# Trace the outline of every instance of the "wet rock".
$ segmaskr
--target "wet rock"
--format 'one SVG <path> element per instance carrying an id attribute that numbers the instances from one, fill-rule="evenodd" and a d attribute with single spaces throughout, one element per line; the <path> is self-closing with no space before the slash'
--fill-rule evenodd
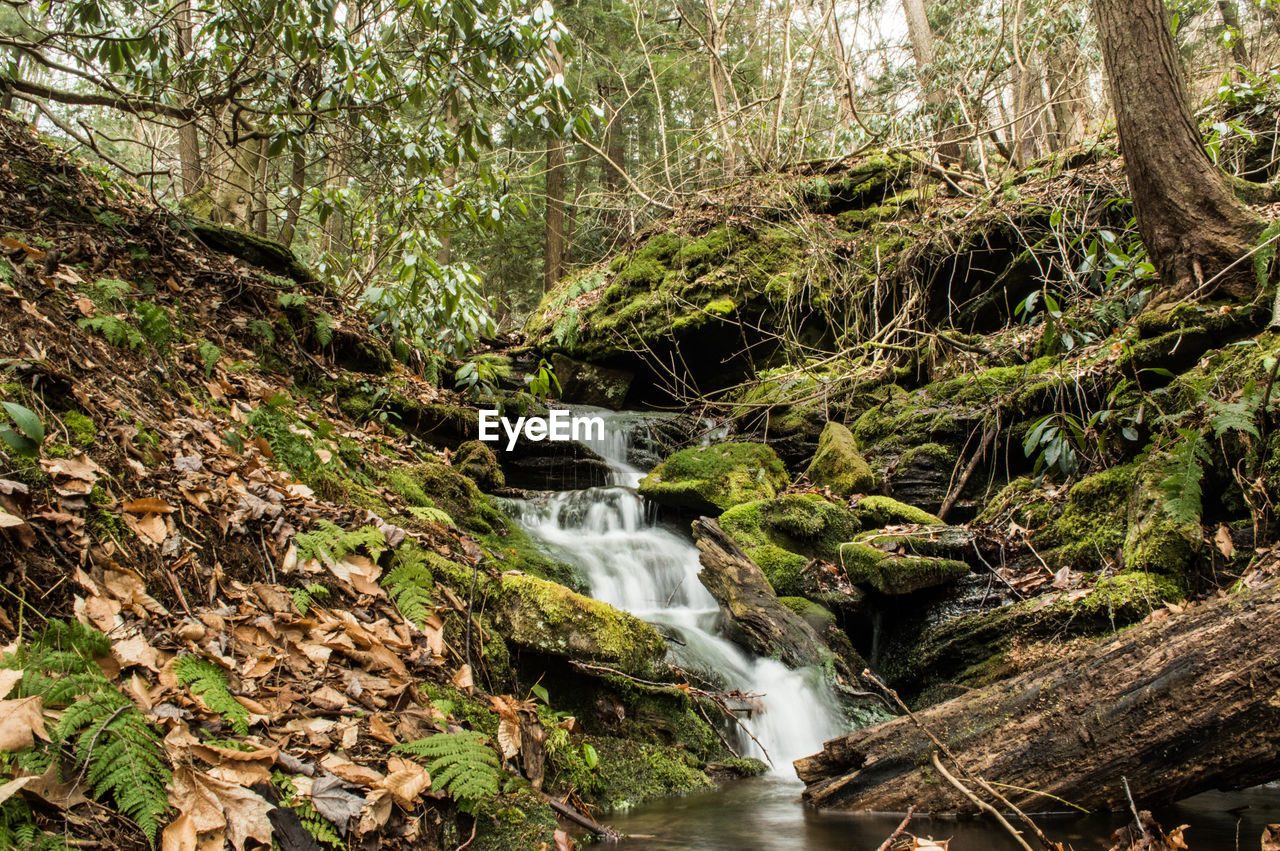
<path id="1" fill-rule="evenodd" d="M 942 525 L 942 521 L 936 516 L 928 512 L 886 496 L 869 496 L 861 499 L 852 505 L 850 509 L 860 528 L 866 530 L 872 530 L 892 525 L 909 524 L 932 525 Z"/>
<path id="2" fill-rule="evenodd" d="M 1173 509 L 1164 489 L 1164 482 L 1177 474 L 1175 459 L 1166 454 L 1158 452 L 1138 468 L 1126 513 L 1128 527 L 1124 538 L 1122 550 L 1125 570 L 1144 571 L 1161 574 L 1185 582 L 1190 570 L 1199 558 L 1203 547 L 1203 532 L 1198 514 L 1181 515 Z"/>
<path id="3" fill-rule="evenodd" d="M 500 593 L 490 603 L 495 624 L 509 643 L 524 649 L 601 664 L 634 676 L 648 678 L 666 653 L 666 643 L 652 627 L 634 616 L 595 599 L 578 594 L 563 586 L 528 575 L 504 574 Z"/>
<path id="4" fill-rule="evenodd" d="M 563 401 L 573 404 L 581 404 L 618 410 L 622 407 L 635 375 L 628 371 L 608 368 L 590 364 L 555 353 L 550 360 L 561 390 L 560 397 Z"/>
<path id="5" fill-rule="evenodd" d="M 951 583 L 969 573 L 969 567 L 966 563 L 950 559 L 890 553 L 866 544 L 848 543 L 841 548 L 841 563 L 853 583 L 870 587 L 886 595 L 904 595 Z"/>
<path id="6" fill-rule="evenodd" d="M 640 494 L 663 506 L 703 513 L 718 513 L 738 504 L 772 497 L 788 484 L 788 476 L 781 462 L 770 447 L 756 443 L 722 443 L 682 450 L 672 455 L 650 473 L 639 485 Z"/>
<path id="7" fill-rule="evenodd" d="M 823 664 L 826 660 L 835 658 L 837 667 L 846 678 L 853 678 L 862 668 L 862 660 L 856 656 L 842 656 L 824 643 L 813 626 L 779 600 L 762 571 L 714 521 L 704 517 L 692 524 L 703 568 L 698 577 L 724 609 L 732 622 L 736 641 L 760 655 L 779 659 L 789 667 L 797 668 Z M 852 651 L 851 645 L 843 650 Z"/>
<path id="8" fill-rule="evenodd" d="M 947 496 L 958 457 L 956 451 L 935 443 L 925 443 L 907 450 L 891 464 L 885 476 L 885 490 L 888 495 L 909 504 L 919 506 L 934 512 L 940 509 Z"/>
<path id="9" fill-rule="evenodd" d="M 741 504 L 726 511 L 719 520 L 721 526 L 762 570 L 777 593 L 783 596 L 807 596 L 805 575 L 810 559 L 836 561 L 841 543 L 851 539 L 861 528 L 852 514 L 841 505 L 819 494 L 788 494 L 772 499 Z"/>
<path id="10" fill-rule="evenodd" d="M 808 479 L 816 485 L 828 487 L 834 493 L 847 497 L 857 493 L 870 493 L 875 487 L 875 477 L 869 465 L 860 453 L 855 439 L 847 427 L 835 422 L 828 422 L 821 433 L 817 450 L 807 471 Z"/>

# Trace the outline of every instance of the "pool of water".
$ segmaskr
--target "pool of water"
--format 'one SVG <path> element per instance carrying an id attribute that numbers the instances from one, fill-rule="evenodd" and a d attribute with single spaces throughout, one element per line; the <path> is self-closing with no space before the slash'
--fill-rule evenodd
<path id="1" fill-rule="evenodd" d="M 717 789 L 653 803 L 606 818 L 607 823 L 631 837 L 618 844 L 621 851 L 689 849 L 732 849 L 840 851 L 874 851 L 901 822 L 901 814 L 853 814 L 813 811 L 798 802 L 802 785 L 774 775 L 727 784 Z M 1266 786 L 1240 792 L 1203 794 L 1174 806 L 1155 810 L 1157 820 L 1167 829 L 1188 823 L 1185 837 L 1191 849 L 1257 851 L 1265 825 L 1280 822 L 1280 788 Z M 950 840 L 950 851 L 1002 851 L 1019 848 L 999 826 L 986 820 L 916 817 L 907 830 L 917 836 Z M 1048 836 L 1077 851 L 1111 848 L 1110 834 L 1128 820 L 1121 814 L 1095 816 L 1049 814 L 1035 817 Z"/>

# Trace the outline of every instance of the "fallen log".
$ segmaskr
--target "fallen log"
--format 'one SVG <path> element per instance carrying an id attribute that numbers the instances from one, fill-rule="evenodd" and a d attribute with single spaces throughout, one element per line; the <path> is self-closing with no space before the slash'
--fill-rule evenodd
<path id="1" fill-rule="evenodd" d="M 1122 779 L 1126 777 L 1134 798 L 1144 807 L 1170 803 L 1211 788 L 1243 788 L 1280 777 L 1280 585 L 1274 583 L 1193 607 L 1161 621 L 1140 625 L 1064 655 L 1054 662 L 915 714 L 860 730 L 827 742 L 821 753 L 795 761 L 796 772 L 806 784 L 804 799 L 816 807 L 865 811 L 904 811 L 913 804 L 919 811 L 973 813 L 978 808 L 938 775 L 930 761 L 937 747 L 921 726 L 947 746 L 968 773 L 982 777 L 1024 811 L 1062 810 L 1065 802 L 1091 810 L 1120 811 L 1129 807 Z"/>

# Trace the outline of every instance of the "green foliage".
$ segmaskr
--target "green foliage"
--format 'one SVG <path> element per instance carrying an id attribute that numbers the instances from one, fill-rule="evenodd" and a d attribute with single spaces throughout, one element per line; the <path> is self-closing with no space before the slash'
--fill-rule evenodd
<path id="1" fill-rule="evenodd" d="M 1190 428 L 1178 429 L 1179 439 L 1169 449 L 1173 462 L 1166 477 L 1160 483 L 1164 498 L 1166 511 L 1173 521 L 1179 523 L 1199 522 L 1202 512 L 1202 497 L 1201 482 L 1204 472 L 1202 465 L 1210 460 L 1206 444 L 1200 431 Z"/>
<path id="2" fill-rule="evenodd" d="M 141 347 L 146 339 L 140 331 L 131 324 L 112 314 L 79 319 L 78 323 L 82 328 L 99 333 L 112 345 L 120 347 L 127 347 L 132 350 Z"/>
<path id="3" fill-rule="evenodd" d="M 87 289 L 90 300 L 99 307 L 105 310 L 111 310 L 123 306 L 123 297 L 133 289 L 132 285 L 122 280 L 106 278 L 95 281 L 89 284 Z"/>
<path id="4" fill-rule="evenodd" d="M 0 849 L 23 849 L 23 851 L 65 851 L 69 847 L 63 839 L 41 830 L 36 826 L 31 809 L 21 797 L 15 796 L 0 804 Z"/>
<path id="5" fill-rule="evenodd" d="M 404 618 L 420 628 L 424 628 L 433 611 L 434 601 L 434 579 L 430 570 L 427 554 L 416 546 L 403 545 L 395 551 L 392 568 L 382 580 L 382 584 Z"/>
<path id="6" fill-rule="evenodd" d="M 219 347 L 207 340 L 201 339 L 196 343 L 196 353 L 200 360 L 204 373 L 206 377 L 211 377 L 214 369 L 216 365 L 223 353 Z"/>
<path id="7" fill-rule="evenodd" d="M 481 800 L 496 795 L 499 789 L 500 770 L 498 756 L 488 744 L 484 734 L 473 731 L 461 731 L 454 733 L 444 733 L 396 745 L 392 751 L 432 760 L 427 767 L 435 788 L 443 790 L 465 807 L 474 805 Z"/>
<path id="8" fill-rule="evenodd" d="M 333 341 L 333 334 L 336 324 L 332 316 L 328 312 L 320 311 L 314 314 L 312 318 L 313 331 L 317 343 L 322 347 L 327 346 Z"/>
<path id="9" fill-rule="evenodd" d="M 456 525 L 451 516 L 446 512 L 438 508 L 427 506 L 409 506 L 408 510 L 414 517 L 420 520 L 438 523 L 447 527 Z"/>
<path id="10" fill-rule="evenodd" d="M 294 539 L 299 561 L 315 559 L 328 566 L 334 565 L 347 555 L 363 548 L 376 560 L 387 547 L 385 536 L 374 525 L 367 525 L 356 530 L 348 531 L 327 520 L 320 519 L 311 532 L 297 534 Z"/>
<path id="11" fill-rule="evenodd" d="M 103 634 L 76 622 L 52 621 L 38 637 L 0 659 L 0 667 L 23 671 L 17 690 L 18 697 L 41 696 L 45 707 L 64 711 L 50 733 L 50 744 L 37 743 L 20 762 L 33 769 L 50 762 L 59 751 L 68 755 L 96 797 L 113 799 L 120 811 L 134 821 L 153 844 L 168 805 L 165 787 L 171 775 L 161 738 L 132 700 L 114 687 L 94 660 L 110 654 L 110 643 Z"/>
<path id="12" fill-rule="evenodd" d="M 299 307 L 305 307 L 308 300 L 305 293 L 289 291 L 291 292 L 282 292 L 277 295 L 277 304 L 284 309 Z"/>
<path id="13" fill-rule="evenodd" d="M 317 843 L 335 848 L 342 848 L 345 844 L 337 831 L 336 826 L 317 811 L 309 799 L 300 795 L 294 781 L 282 772 L 276 770 L 272 775 L 272 782 L 281 792 L 282 804 L 294 810 L 303 826 Z"/>
<path id="14" fill-rule="evenodd" d="M 38 454 L 39 448 L 45 437 L 45 428 L 39 417 L 27 407 L 14 402 L 5 401 L 0 404 L 12 424 L 0 426 L 0 439 L 16 453 L 30 457 L 34 457 Z"/>
<path id="15" fill-rule="evenodd" d="M 174 673 L 180 683 L 189 687 L 192 693 L 200 698 L 207 708 L 223 717 L 237 734 L 243 736 L 248 734 L 249 711 L 230 694 L 226 673 L 213 662 L 187 653 L 178 657 L 174 663 Z"/>
<path id="16" fill-rule="evenodd" d="M 304 587 L 293 589 L 291 593 L 293 602 L 300 615 L 306 616 L 310 607 L 315 600 L 327 599 L 330 595 L 329 589 L 319 583 L 311 583 Z"/>
<path id="17" fill-rule="evenodd" d="M 277 462 L 296 475 L 303 475 L 315 471 L 321 464 L 319 456 L 314 452 L 314 442 L 310 435 L 299 431 L 291 418 L 276 406 L 269 405 L 253 410 L 247 418 L 247 424 L 268 443 Z"/>
<path id="18" fill-rule="evenodd" d="M 166 351 L 176 335 L 175 330 L 166 309 L 152 302 L 143 302 L 136 303 L 134 309 L 142 335 L 154 345 L 161 352 Z"/>

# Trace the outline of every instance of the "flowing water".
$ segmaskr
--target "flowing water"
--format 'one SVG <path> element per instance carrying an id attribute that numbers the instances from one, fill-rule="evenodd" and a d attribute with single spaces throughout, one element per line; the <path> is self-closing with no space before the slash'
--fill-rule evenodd
<path id="1" fill-rule="evenodd" d="M 634 420 L 600 412 L 606 421 L 605 436 L 590 444 L 610 465 L 610 481 L 606 486 L 552 494 L 512 506 L 516 519 L 556 557 L 579 568 L 594 597 L 646 620 L 670 639 L 672 660 L 682 668 L 725 691 L 736 691 L 761 697 L 745 701 L 741 727 L 735 730 L 738 753 L 770 761 L 775 772 L 794 779 L 790 760 L 819 751 L 822 743 L 844 729 L 836 700 L 818 670 L 794 671 L 777 661 L 751 655 L 719 634 L 720 606 L 699 581 L 699 554 L 689 537 L 652 521 L 635 489 L 644 473 L 627 462 Z"/>
<path id="2" fill-rule="evenodd" d="M 743 718 L 735 746 L 741 754 L 771 759 L 772 773 L 681 798 L 658 801 L 608 819 L 615 828 L 638 838 L 625 841 L 627 849 L 812 849 L 816 851 L 875 849 L 897 826 L 899 815 L 815 812 L 799 804 L 801 786 L 791 769 L 791 760 L 820 751 L 823 742 L 846 729 L 835 698 L 817 671 L 793 671 L 775 661 L 751 655 L 722 636 L 720 608 L 698 579 L 699 553 L 686 532 L 653 521 L 635 490 L 644 473 L 627 460 L 636 428 L 644 428 L 644 417 L 593 411 L 606 419 L 605 437 L 590 444 L 610 465 L 608 485 L 510 502 L 511 514 L 554 556 L 577 567 L 587 580 L 592 595 L 654 624 L 670 641 L 672 662 L 726 691 L 735 689 L 761 697 L 743 703 L 753 710 Z M 1193 849 L 1257 849 L 1262 826 L 1280 821 L 1280 790 L 1262 787 L 1238 793 L 1208 793 L 1155 814 L 1166 828 L 1189 822 L 1187 837 Z M 1018 846 L 989 820 L 915 819 L 910 829 L 917 835 L 951 839 L 951 851 L 995 851 Z M 1122 815 L 1079 817 L 1057 815 L 1038 818 L 1049 835 L 1075 849 L 1109 849 L 1111 832 L 1128 820 Z"/>

